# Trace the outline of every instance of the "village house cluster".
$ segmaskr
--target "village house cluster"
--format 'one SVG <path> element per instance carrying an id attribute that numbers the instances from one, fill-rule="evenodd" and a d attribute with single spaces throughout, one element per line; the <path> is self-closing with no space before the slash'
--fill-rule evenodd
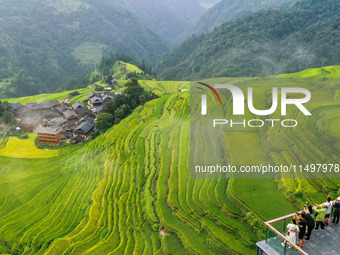
<path id="1" fill-rule="evenodd" d="M 71 106 L 69 106 L 69 100 L 80 94 L 76 91 L 69 94 L 67 100 L 60 102 L 56 100 L 39 103 L 28 103 L 24 105 L 20 103 L 11 103 L 15 117 L 18 121 L 19 125 L 18 129 L 28 132 L 34 132 L 38 134 L 40 143 L 52 145 L 58 145 L 61 140 L 70 140 L 76 143 L 85 139 L 94 131 L 96 119 L 96 116 L 103 111 L 103 107 L 105 103 L 114 98 L 115 94 L 120 94 L 123 92 L 113 93 L 108 92 L 100 93 L 91 93 L 84 102 L 85 104 L 77 101 Z M 86 103 L 89 108 L 86 108 Z"/>

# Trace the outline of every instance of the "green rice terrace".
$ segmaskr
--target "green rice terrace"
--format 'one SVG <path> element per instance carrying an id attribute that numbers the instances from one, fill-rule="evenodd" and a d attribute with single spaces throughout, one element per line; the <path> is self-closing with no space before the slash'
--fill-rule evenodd
<path id="1" fill-rule="evenodd" d="M 190 178 L 189 165 L 190 93 L 180 89 L 189 89 L 189 82 L 179 81 L 172 82 L 151 80 L 141 80 L 139 84 L 161 96 L 138 108 L 128 117 L 91 142 L 70 146 L 54 151 L 40 151 L 31 143 L 25 144 L 25 149 L 34 151 L 24 156 L 16 155 L 14 145 L 20 146 L 20 142 L 3 137 L 0 141 L 0 253 L 11 254 L 151 254 L 256 254 L 256 242 L 264 238 L 265 232 L 262 222 L 294 212 L 306 203 L 319 202 L 328 194 L 339 196 L 340 179 L 296 179 L 292 178 L 262 179 L 236 179 Z M 313 116 L 308 123 L 300 123 L 311 128 L 309 132 L 301 133 L 291 132 L 285 136 L 288 140 L 280 139 L 280 135 L 269 130 L 266 134 L 259 132 L 245 132 L 243 139 L 252 139 L 260 143 L 264 138 L 277 149 L 271 156 L 278 161 L 291 161 L 289 151 L 293 144 L 296 148 L 295 153 L 307 141 L 311 141 L 309 148 L 302 150 L 300 157 L 315 157 L 326 158 L 324 144 L 332 144 L 330 149 L 340 154 L 339 138 L 340 116 L 339 112 L 340 104 L 339 83 L 325 79 L 322 84 L 322 89 L 313 100 Z M 219 82 L 249 86 L 258 86 L 266 82 L 266 78 L 219 78 L 207 80 L 210 85 Z M 238 147 L 229 140 L 230 158 L 234 160 L 241 156 L 251 158 L 251 148 Z M 64 99 L 69 92 L 63 92 L 58 94 L 44 95 L 41 100 Z M 39 101 L 40 96 L 10 100 L 20 102 Z M 274 82 L 278 84 L 288 80 L 276 78 Z M 81 96 L 89 92 L 90 88 L 85 88 Z M 274 132 L 286 132 L 281 129 Z"/>
<path id="2" fill-rule="evenodd" d="M 307 69 L 303 71 L 297 73 L 285 74 L 281 74 L 276 77 L 280 78 L 312 78 L 310 77 L 317 78 L 315 77 L 324 78 L 339 78 L 340 76 L 340 66 L 325 66 L 327 67 L 317 68 L 313 68 Z"/>

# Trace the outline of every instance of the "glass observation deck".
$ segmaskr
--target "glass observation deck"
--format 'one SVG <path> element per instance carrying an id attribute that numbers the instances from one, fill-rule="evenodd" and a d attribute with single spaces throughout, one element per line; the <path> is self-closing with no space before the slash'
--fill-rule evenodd
<path id="1" fill-rule="evenodd" d="M 265 222 L 266 227 L 267 225 L 266 239 L 257 243 L 258 248 L 257 251 L 257 255 L 296 255 L 300 254 L 309 255 L 335 255 L 340 254 L 340 244 L 339 240 L 340 234 L 340 226 L 332 224 L 331 221 L 332 217 L 331 216 L 329 226 L 325 227 L 325 229 L 323 232 L 319 227 L 319 231 L 313 231 L 309 241 L 305 240 L 303 250 L 298 247 L 299 242 L 297 234 L 296 245 L 291 244 L 291 249 L 287 243 L 283 247 L 282 243 L 287 240 L 285 237 L 285 233 L 287 232 L 286 225 L 290 222 L 294 215 L 295 214 L 291 214 L 269 221 Z"/>

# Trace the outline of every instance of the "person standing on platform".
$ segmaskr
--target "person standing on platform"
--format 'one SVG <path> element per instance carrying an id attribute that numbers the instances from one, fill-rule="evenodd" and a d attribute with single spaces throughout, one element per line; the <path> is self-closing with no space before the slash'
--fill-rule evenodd
<path id="1" fill-rule="evenodd" d="M 296 233 L 300 231 L 295 219 L 292 219 L 291 224 L 290 222 L 287 226 L 287 231 L 286 238 L 291 244 L 296 245 Z M 283 242 L 282 245 L 285 246 L 285 243 L 287 242 Z M 289 248 L 293 247 L 290 244 L 289 243 Z"/>
<path id="2" fill-rule="evenodd" d="M 326 212 L 325 216 L 324 221 L 325 226 L 328 226 L 328 224 L 331 212 L 332 206 L 332 200 L 329 194 L 327 197 L 327 202 L 323 203 L 323 205 L 326 205 Z"/>
<path id="3" fill-rule="evenodd" d="M 307 222 L 305 218 L 297 212 L 296 211 L 294 218 L 299 220 L 298 224 L 299 226 L 299 247 L 302 248 L 303 248 L 304 241 L 304 237 L 306 233 L 307 226 Z"/>
<path id="4" fill-rule="evenodd" d="M 339 224 L 340 210 L 340 197 L 339 197 L 333 202 L 334 214 L 332 223 L 334 224 L 334 222 L 337 226 Z"/>
<path id="5" fill-rule="evenodd" d="M 326 205 L 320 205 L 314 204 L 313 210 L 317 213 L 316 220 L 316 226 L 315 231 L 318 231 L 319 225 L 321 225 L 321 229 L 324 230 L 324 220 L 326 212 Z"/>

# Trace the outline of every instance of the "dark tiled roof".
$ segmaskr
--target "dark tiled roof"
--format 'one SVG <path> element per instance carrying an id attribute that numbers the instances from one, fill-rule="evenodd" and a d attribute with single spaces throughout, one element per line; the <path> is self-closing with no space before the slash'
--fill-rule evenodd
<path id="1" fill-rule="evenodd" d="M 60 126 L 64 125 L 66 122 L 67 121 L 63 118 L 61 117 L 57 117 L 59 118 L 56 118 L 50 121 L 49 124 L 51 126 L 57 127 Z"/>
<path id="2" fill-rule="evenodd" d="M 46 102 L 48 103 L 54 107 L 58 106 L 59 104 L 60 106 L 60 102 L 56 100 L 52 100 L 54 101 L 50 101 Z"/>
<path id="3" fill-rule="evenodd" d="M 63 112 L 64 117 L 67 119 L 71 119 L 78 118 L 78 116 L 75 111 L 71 110 L 67 110 Z"/>
<path id="4" fill-rule="evenodd" d="M 56 107 L 56 111 L 57 110 L 61 113 L 69 109 L 69 108 L 63 105 L 60 105 Z"/>
<path id="5" fill-rule="evenodd" d="M 38 105 L 38 103 L 34 102 L 30 102 L 32 103 L 27 103 L 26 106 L 30 108 L 33 106 Z"/>
<path id="6" fill-rule="evenodd" d="M 19 108 L 13 111 L 15 112 L 13 113 L 21 115 L 25 113 L 26 112 L 30 111 L 30 108 L 26 106 L 24 106 Z"/>
<path id="7" fill-rule="evenodd" d="M 32 110 L 43 110 L 48 109 L 59 106 L 61 104 L 57 101 L 55 100 L 53 101 L 43 102 L 39 104 L 33 105 L 31 107 Z"/>
<path id="8" fill-rule="evenodd" d="M 82 107 L 75 110 L 75 111 L 78 115 L 79 116 L 81 117 L 88 116 L 94 117 L 96 115 L 91 111 L 89 110 L 84 107 Z"/>
<path id="9" fill-rule="evenodd" d="M 33 105 L 30 107 L 32 111 L 33 110 L 42 110 L 47 109 L 49 108 L 45 106 L 40 104 L 36 104 L 38 105 Z"/>
<path id="10" fill-rule="evenodd" d="M 36 125 L 40 123 L 41 122 L 41 118 L 37 117 L 32 117 L 34 118 L 29 117 L 25 117 L 20 120 L 20 125 Z"/>
<path id="11" fill-rule="evenodd" d="M 84 117 L 83 117 L 80 119 L 79 120 L 77 123 L 78 127 L 79 126 L 85 122 L 90 121 L 88 122 L 93 122 L 94 118 L 92 117 L 86 116 Z"/>
<path id="12" fill-rule="evenodd" d="M 76 110 L 76 109 L 81 108 L 85 108 L 83 104 L 82 104 L 78 101 L 76 101 L 72 106 L 72 108 Z"/>
<path id="13" fill-rule="evenodd" d="M 101 106 L 95 106 L 93 110 L 96 110 L 94 111 L 98 114 L 102 112 L 103 110 L 103 105 L 99 105 Z"/>
<path id="14" fill-rule="evenodd" d="M 56 110 L 50 109 L 48 109 L 42 113 L 43 117 L 47 119 L 53 119 L 61 116 L 61 114 Z"/>
<path id="15" fill-rule="evenodd" d="M 68 95 L 73 97 L 81 94 L 77 91 L 75 91 L 68 94 Z"/>
<path id="16" fill-rule="evenodd" d="M 92 92 L 92 93 L 88 95 L 88 99 L 89 99 L 95 96 L 98 96 L 97 93 Z"/>
<path id="17" fill-rule="evenodd" d="M 103 94 L 102 96 L 102 100 L 105 102 L 111 99 L 113 99 L 113 96 L 107 94 Z"/>
<path id="18" fill-rule="evenodd" d="M 89 100 L 94 104 L 99 104 L 103 102 L 101 98 L 97 96 L 93 96 L 95 97 L 91 97 Z"/>
<path id="19" fill-rule="evenodd" d="M 37 133 L 40 134 L 55 135 L 61 132 L 62 130 L 61 128 L 49 127 L 40 127 L 37 129 Z"/>
<path id="20" fill-rule="evenodd" d="M 13 109 L 14 110 L 18 110 L 20 108 L 25 107 L 20 103 L 15 103 L 14 102 L 10 103 L 10 104 Z"/>
<path id="21" fill-rule="evenodd" d="M 20 117 L 23 118 L 33 118 L 31 119 L 36 118 L 41 119 L 42 117 L 41 113 L 36 112 L 29 110 L 27 111 L 26 111 L 23 113 L 22 113 Z"/>
<path id="22" fill-rule="evenodd" d="M 94 128 L 94 124 L 88 121 L 82 124 L 76 129 L 75 128 L 74 132 L 81 133 L 86 133 L 86 134 Z"/>

